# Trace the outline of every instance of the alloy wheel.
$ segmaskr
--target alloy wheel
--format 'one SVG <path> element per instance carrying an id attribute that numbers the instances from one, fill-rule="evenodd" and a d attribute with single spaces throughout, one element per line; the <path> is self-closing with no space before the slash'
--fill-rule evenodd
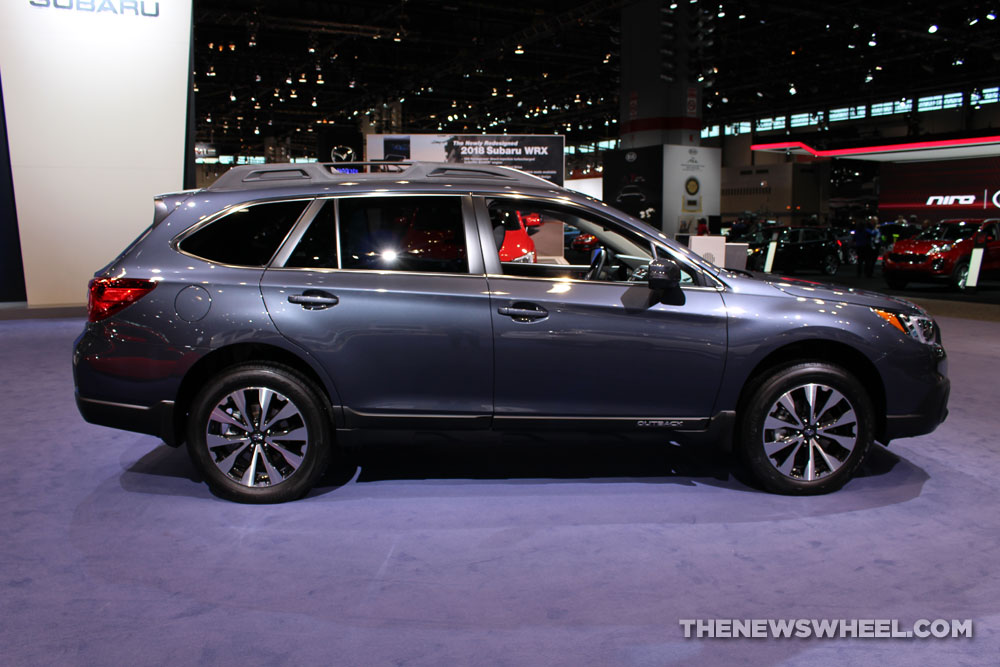
<path id="1" fill-rule="evenodd" d="M 768 409 L 762 432 L 763 448 L 768 461 L 778 472 L 788 478 L 800 481 L 815 481 L 829 476 L 845 464 L 858 443 L 858 419 L 855 408 L 842 393 L 824 384 L 811 383 L 798 386 L 782 394 Z"/>
<path id="2" fill-rule="evenodd" d="M 264 487 L 279 484 L 294 474 L 302 464 L 309 446 L 309 433 L 301 411 L 287 396 L 266 387 L 245 387 L 224 395 L 211 411 L 205 428 L 206 444 L 212 461 L 219 470 L 234 482 L 247 487 Z"/>

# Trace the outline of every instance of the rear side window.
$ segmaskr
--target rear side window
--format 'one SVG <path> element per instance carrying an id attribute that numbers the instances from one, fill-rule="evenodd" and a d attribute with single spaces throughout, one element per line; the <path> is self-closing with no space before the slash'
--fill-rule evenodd
<path id="1" fill-rule="evenodd" d="M 339 200 L 339 220 L 341 269 L 356 269 L 457 273 L 468 273 L 468 261 L 460 198 L 451 196 L 395 196 L 346 198 Z"/>
<path id="2" fill-rule="evenodd" d="M 182 251 L 206 260 L 219 263 L 243 266 L 266 266 L 289 231 L 309 202 L 305 201 L 290 201 L 258 204 L 239 209 L 213 222 L 181 241 L 179 246 Z"/>

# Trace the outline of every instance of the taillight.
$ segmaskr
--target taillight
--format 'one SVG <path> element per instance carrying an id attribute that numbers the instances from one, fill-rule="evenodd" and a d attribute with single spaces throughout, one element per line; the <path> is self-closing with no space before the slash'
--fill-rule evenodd
<path id="1" fill-rule="evenodd" d="M 153 281 L 133 278 L 95 278 L 90 281 L 89 285 L 88 308 L 88 320 L 93 323 L 102 320 L 120 311 L 138 300 L 154 289 L 157 283 Z"/>

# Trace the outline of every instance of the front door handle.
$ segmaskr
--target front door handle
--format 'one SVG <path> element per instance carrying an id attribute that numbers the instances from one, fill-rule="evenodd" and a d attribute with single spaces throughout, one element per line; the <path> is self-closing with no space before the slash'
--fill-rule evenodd
<path id="1" fill-rule="evenodd" d="M 548 311 L 534 304 L 516 304 L 511 307 L 500 307 L 497 312 L 502 315 L 508 316 L 519 322 L 528 322 L 543 319 L 548 316 Z"/>
<path id="2" fill-rule="evenodd" d="M 302 294 L 292 295 L 287 298 L 290 303 L 301 305 L 304 309 L 311 310 L 319 310 L 328 308 L 339 304 L 339 297 L 320 290 L 308 290 Z"/>

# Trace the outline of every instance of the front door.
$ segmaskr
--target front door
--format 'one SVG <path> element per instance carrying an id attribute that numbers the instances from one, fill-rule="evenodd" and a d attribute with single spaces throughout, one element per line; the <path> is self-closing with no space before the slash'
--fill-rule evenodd
<path id="1" fill-rule="evenodd" d="M 488 208 L 494 223 L 508 209 L 540 216 L 544 225 L 558 224 L 566 232 L 564 246 L 545 249 L 541 243 L 536 264 L 501 263 L 502 275 L 489 275 L 495 346 L 495 414 L 497 423 L 558 418 L 580 422 L 653 418 L 695 419 L 710 416 L 723 372 L 727 339 L 726 314 L 721 296 L 714 287 L 698 285 L 694 273 L 684 271 L 684 285 L 663 302 L 655 300 L 645 281 L 645 271 L 655 251 L 649 241 L 604 219 L 578 209 L 525 200 L 493 199 Z"/>

